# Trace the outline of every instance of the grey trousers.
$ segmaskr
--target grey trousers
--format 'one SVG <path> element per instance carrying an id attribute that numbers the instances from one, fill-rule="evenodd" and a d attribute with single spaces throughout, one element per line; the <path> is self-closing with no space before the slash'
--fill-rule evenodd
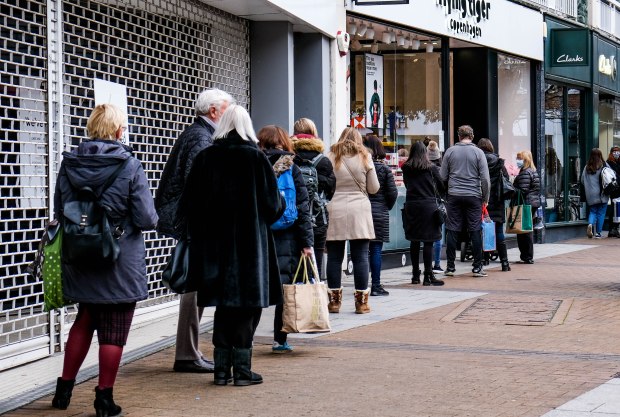
<path id="1" fill-rule="evenodd" d="M 177 328 L 176 349 L 175 360 L 196 360 L 202 357 L 199 347 L 199 327 L 204 308 L 197 306 L 197 292 L 193 292 L 180 295 L 180 308 Z"/>

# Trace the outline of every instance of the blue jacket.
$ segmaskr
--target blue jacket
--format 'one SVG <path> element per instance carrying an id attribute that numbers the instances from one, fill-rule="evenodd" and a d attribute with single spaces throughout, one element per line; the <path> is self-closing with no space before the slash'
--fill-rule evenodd
<path id="1" fill-rule="evenodd" d="M 102 304 L 128 303 L 146 299 L 148 295 L 145 258 L 146 254 L 142 231 L 155 229 L 158 220 L 148 182 L 140 161 L 132 156 L 131 148 L 127 147 L 116 141 L 95 139 L 82 141 L 76 151 L 63 153 L 64 158 L 59 171 L 54 198 L 54 212 L 57 219 L 62 219 L 62 210 L 65 203 L 74 197 L 74 191 L 68 179 L 78 188 L 86 184 L 97 192 L 119 165 L 129 158 L 130 160 L 112 184 L 101 196 L 101 202 L 109 208 L 109 215 L 116 224 L 124 223 L 125 233 L 119 238 L 120 256 L 115 263 L 106 267 L 83 265 L 62 265 L 63 283 L 63 291 L 66 298 L 75 302 Z"/>

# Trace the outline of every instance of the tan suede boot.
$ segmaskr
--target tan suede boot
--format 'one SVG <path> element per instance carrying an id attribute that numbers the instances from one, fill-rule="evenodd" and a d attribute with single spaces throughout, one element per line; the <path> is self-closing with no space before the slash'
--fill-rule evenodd
<path id="1" fill-rule="evenodd" d="M 369 294 L 369 289 L 365 290 L 355 290 L 354 296 L 355 298 L 355 314 L 363 314 L 371 312 L 368 302 Z"/>
<path id="2" fill-rule="evenodd" d="M 338 313 L 341 307 L 342 301 L 342 292 L 343 290 L 342 287 L 338 289 L 328 289 L 328 293 L 329 299 L 328 309 L 329 313 Z"/>

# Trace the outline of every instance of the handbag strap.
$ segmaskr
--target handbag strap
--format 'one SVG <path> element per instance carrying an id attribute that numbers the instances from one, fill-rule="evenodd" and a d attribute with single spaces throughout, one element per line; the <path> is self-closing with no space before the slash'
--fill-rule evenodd
<path id="1" fill-rule="evenodd" d="M 367 192 L 361 185 L 348 166 L 348 165 L 343 157 L 342 161 L 345 166 L 345 167 L 355 182 L 362 193 L 367 197 L 368 197 L 368 193 Z"/>
<path id="2" fill-rule="evenodd" d="M 433 172 L 432 167 L 430 168 L 430 172 L 432 179 L 433 189 L 437 204 L 439 205 L 442 200 L 443 199 L 439 196 L 436 185 L 436 181 Z"/>

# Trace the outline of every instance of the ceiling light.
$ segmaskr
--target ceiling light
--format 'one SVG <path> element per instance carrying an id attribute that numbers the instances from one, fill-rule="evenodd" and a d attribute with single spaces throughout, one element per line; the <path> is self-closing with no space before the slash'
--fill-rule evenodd
<path id="1" fill-rule="evenodd" d="M 431 53 L 433 52 L 433 48 L 434 48 L 432 43 L 427 43 L 426 46 L 426 51 L 427 53 Z"/>
<path id="2" fill-rule="evenodd" d="M 371 53 L 378 53 L 378 42 L 377 44 L 376 42 L 372 44 L 371 49 Z"/>
<path id="3" fill-rule="evenodd" d="M 390 33 L 391 38 L 391 42 L 395 42 L 396 40 L 396 33 L 392 31 Z"/>
<path id="4" fill-rule="evenodd" d="M 350 36 L 354 36 L 356 34 L 357 30 L 357 25 L 356 25 L 354 20 L 352 19 L 350 23 L 348 24 L 347 28 L 347 32 L 348 32 Z"/>
<path id="5" fill-rule="evenodd" d="M 359 36 L 364 36 L 367 30 L 367 25 L 363 24 L 359 27 L 357 33 Z"/>
<path id="6" fill-rule="evenodd" d="M 404 40 L 404 48 L 409 48 L 411 45 L 411 40 L 407 36 Z"/>
<path id="7" fill-rule="evenodd" d="M 391 33 L 387 31 L 384 31 L 382 34 L 382 42 L 386 44 L 390 44 L 391 42 Z"/>
<path id="8" fill-rule="evenodd" d="M 397 38 L 397 45 L 402 47 L 403 46 L 405 45 L 405 40 L 404 36 L 400 35 Z"/>
<path id="9" fill-rule="evenodd" d="M 375 34 L 375 30 L 374 30 L 371 25 L 366 32 L 365 37 L 368 39 L 373 39 Z"/>
<path id="10" fill-rule="evenodd" d="M 420 47 L 420 40 L 416 39 L 415 38 L 412 42 L 411 48 L 415 50 L 418 50 Z"/>

